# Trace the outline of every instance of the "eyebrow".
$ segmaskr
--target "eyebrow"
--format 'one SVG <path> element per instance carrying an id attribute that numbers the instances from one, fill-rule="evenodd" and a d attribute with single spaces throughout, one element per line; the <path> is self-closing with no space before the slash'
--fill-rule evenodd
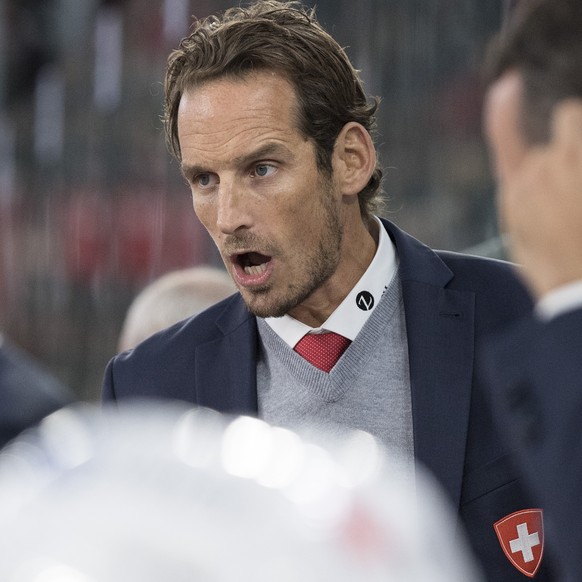
<path id="1" fill-rule="evenodd" d="M 232 161 L 235 166 L 245 166 L 255 161 L 263 159 L 276 154 L 290 156 L 294 156 L 292 152 L 283 144 L 272 142 L 264 145 L 253 151 L 243 155 L 235 157 Z M 210 173 L 209 169 L 203 166 L 195 164 L 182 164 L 181 167 L 182 174 L 187 177 L 196 175 L 202 173 Z"/>

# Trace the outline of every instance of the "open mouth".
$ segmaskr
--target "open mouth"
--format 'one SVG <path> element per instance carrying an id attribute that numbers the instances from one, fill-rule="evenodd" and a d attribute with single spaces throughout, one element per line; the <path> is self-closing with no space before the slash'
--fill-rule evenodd
<path id="1" fill-rule="evenodd" d="M 263 274 L 267 269 L 267 267 L 271 259 L 271 257 L 255 252 L 250 252 L 246 253 L 242 253 L 235 256 L 235 263 L 243 270 L 245 274 L 252 276 L 257 276 Z"/>

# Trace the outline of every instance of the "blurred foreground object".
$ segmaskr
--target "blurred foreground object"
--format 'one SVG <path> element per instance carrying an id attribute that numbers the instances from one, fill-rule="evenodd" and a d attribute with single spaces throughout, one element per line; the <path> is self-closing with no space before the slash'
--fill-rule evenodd
<path id="1" fill-rule="evenodd" d="M 470 582 L 479 580 L 464 549 L 455 538 L 453 515 L 427 477 L 416 474 L 416 489 L 368 433 L 355 432 L 340 441 L 319 435 L 301 435 L 248 417 L 229 418 L 204 409 L 146 403 L 101 411 L 88 405 L 64 409 L 47 418 L 38 429 L 21 435 L 0 456 L 0 579 L 6 582 L 58 581 L 75 582 L 144 582 L 166 580 L 174 582 L 244 582 L 329 581 Z"/>
<path id="2" fill-rule="evenodd" d="M 71 403 L 73 399 L 64 387 L 55 379 L 42 369 L 26 354 L 11 344 L 0 333 L 0 447 L 4 446 L 9 440 L 17 436 L 21 431 L 34 425 L 43 419 L 47 415 Z"/>
<path id="3" fill-rule="evenodd" d="M 119 351 L 124 351 L 132 348 L 155 333 L 177 322 L 197 314 L 237 291 L 229 275 L 222 269 L 211 267 L 195 267 L 168 273 L 153 282 L 140 292 L 129 307 L 119 341 Z"/>

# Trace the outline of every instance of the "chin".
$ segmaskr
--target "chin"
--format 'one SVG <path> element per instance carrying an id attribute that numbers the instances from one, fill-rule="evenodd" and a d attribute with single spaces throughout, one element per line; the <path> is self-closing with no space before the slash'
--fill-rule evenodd
<path id="1" fill-rule="evenodd" d="M 251 293 L 245 292 L 241 292 L 242 297 L 249 311 L 254 315 L 261 318 L 276 317 L 281 317 L 285 315 L 297 305 L 297 301 L 286 298 L 279 301 L 269 299 L 266 292 L 255 292 Z"/>
<path id="2" fill-rule="evenodd" d="M 258 304 L 255 302 L 250 303 L 246 300 L 245 302 L 249 310 L 254 316 L 262 318 L 275 317 L 281 317 L 287 314 L 289 310 L 285 308 L 278 309 L 275 307 L 268 305 Z"/>

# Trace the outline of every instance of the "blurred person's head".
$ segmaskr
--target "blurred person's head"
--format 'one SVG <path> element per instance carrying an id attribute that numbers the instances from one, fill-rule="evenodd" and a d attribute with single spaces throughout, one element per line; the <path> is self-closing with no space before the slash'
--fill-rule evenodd
<path id="1" fill-rule="evenodd" d="M 212 267 L 193 267 L 165 274 L 142 290 L 135 298 L 128 309 L 119 340 L 118 348 L 121 352 L 132 348 L 158 331 L 189 317 L 197 314 L 236 291 L 235 287 L 230 277 L 224 270 Z"/>
<path id="2" fill-rule="evenodd" d="M 371 132 L 375 130 L 377 101 L 368 102 L 358 72 L 353 66 L 342 48 L 318 23 L 314 10 L 305 8 L 298 2 L 281 2 L 273 0 L 260 0 L 247 7 L 230 8 L 221 16 L 211 16 L 195 23 L 193 31 L 170 56 L 165 83 L 165 114 L 167 138 L 172 153 L 181 161 L 182 155 L 178 126 L 180 102 L 184 92 L 197 88 L 207 82 L 223 78 L 244 80 L 257 73 L 275 73 L 285 78 L 291 85 L 295 94 L 294 122 L 303 136 L 315 144 L 318 168 L 328 179 L 333 174 L 332 155 L 336 139 L 346 123 L 357 122 Z M 362 214 L 367 215 L 377 208 L 382 172 L 378 166 L 359 195 Z"/>
<path id="3" fill-rule="evenodd" d="M 383 582 L 390 579 L 402 582 L 476 582 L 478 578 L 463 545 L 456 538 L 454 512 L 445 503 L 434 483 L 419 469 L 415 489 L 394 459 L 368 434 L 355 431 L 338 440 L 322 433 L 300 434 L 247 417 L 225 417 L 211 411 L 155 402 L 103 410 L 90 406 L 62 410 L 14 442 L 0 457 L 0 579 L 7 582 L 36 582 L 43 580 L 90 582 L 234 582 Z"/>
<path id="4" fill-rule="evenodd" d="M 556 107 L 568 100 L 576 100 L 582 105 L 582 2 L 578 0 L 522 0 L 517 6 L 506 25 L 491 44 L 486 65 L 486 79 L 489 85 L 485 110 L 485 127 L 491 147 L 500 188 L 504 187 L 518 169 L 526 153 L 533 147 L 548 143 L 552 138 L 552 127 Z"/>

